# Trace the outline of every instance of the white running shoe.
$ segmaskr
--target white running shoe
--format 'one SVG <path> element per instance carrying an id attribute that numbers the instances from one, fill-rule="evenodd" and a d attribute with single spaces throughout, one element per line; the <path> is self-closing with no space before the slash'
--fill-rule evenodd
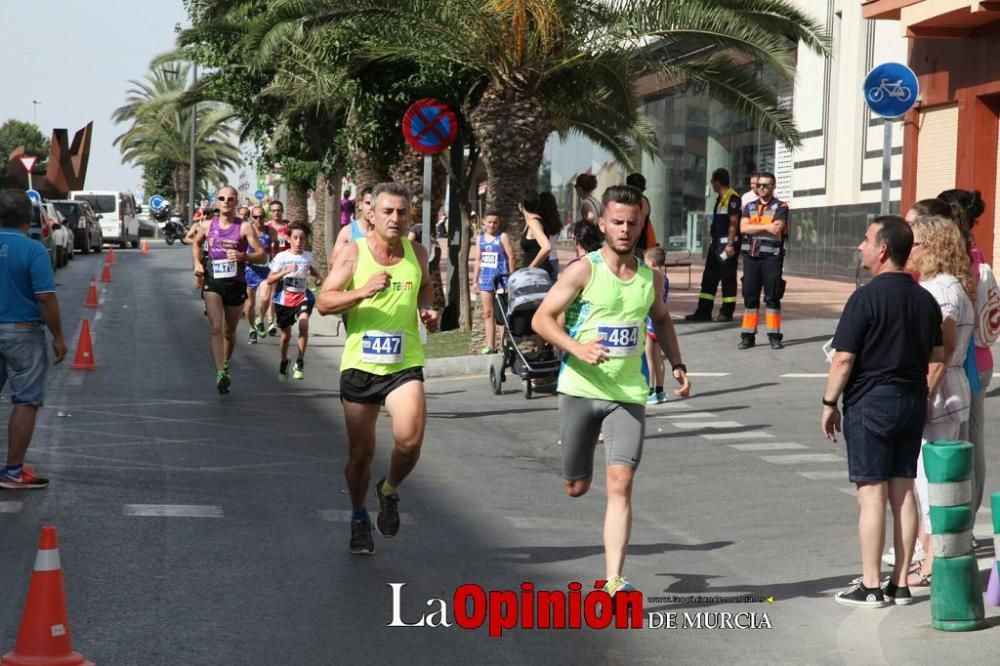
<path id="1" fill-rule="evenodd" d="M 917 540 L 911 564 L 923 561 L 926 557 L 926 552 L 921 542 Z M 888 566 L 895 566 L 895 552 L 893 547 L 892 547 L 882 556 L 882 562 Z"/>

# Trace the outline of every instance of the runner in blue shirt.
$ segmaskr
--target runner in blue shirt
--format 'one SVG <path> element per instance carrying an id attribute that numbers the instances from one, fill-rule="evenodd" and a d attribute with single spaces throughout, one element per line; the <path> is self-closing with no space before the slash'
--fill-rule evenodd
<path id="1" fill-rule="evenodd" d="M 483 354 L 494 354 L 497 349 L 496 341 L 499 327 L 495 323 L 493 308 L 493 301 L 496 277 L 510 275 L 510 268 L 514 263 L 514 255 L 511 242 L 507 234 L 500 231 L 501 225 L 499 215 L 494 212 L 488 212 L 483 219 L 483 230 L 480 234 L 475 259 L 473 283 L 478 286 L 482 307 L 482 312 L 485 326 L 486 346 L 482 351 Z"/>

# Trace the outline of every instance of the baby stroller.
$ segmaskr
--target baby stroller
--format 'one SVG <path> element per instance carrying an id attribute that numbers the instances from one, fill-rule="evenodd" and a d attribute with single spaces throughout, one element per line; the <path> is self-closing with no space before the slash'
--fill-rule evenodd
<path id="1" fill-rule="evenodd" d="M 560 365 L 558 352 L 547 344 L 541 344 L 531 328 L 531 320 L 541 302 L 553 284 L 551 277 L 545 270 L 538 268 L 528 268 L 513 272 L 510 276 L 498 275 L 494 281 L 494 320 L 505 329 L 500 352 L 491 364 L 489 373 L 492 392 L 499 395 L 506 377 L 505 370 L 509 368 L 521 378 L 525 398 L 530 399 L 534 390 L 539 390 L 539 386 L 533 384 L 533 380 L 542 380 L 547 391 L 554 391 Z M 507 283 L 506 293 L 499 292 L 505 279 Z"/>

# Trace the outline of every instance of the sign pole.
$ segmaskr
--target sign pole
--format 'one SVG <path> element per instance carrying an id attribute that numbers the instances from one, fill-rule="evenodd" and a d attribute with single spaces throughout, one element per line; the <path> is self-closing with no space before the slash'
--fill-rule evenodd
<path id="1" fill-rule="evenodd" d="M 433 166 L 433 155 L 425 154 L 423 161 L 423 194 L 422 217 L 423 226 L 422 239 L 423 244 L 428 252 L 428 257 L 431 257 L 432 236 L 431 219 L 431 197 Z"/>
<path id="2" fill-rule="evenodd" d="M 28 188 L 29 190 L 33 190 L 32 177 L 31 171 L 30 168 L 27 172 Z"/>
<path id="3" fill-rule="evenodd" d="M 891 174 L 892 127 L 891 118 L 884 118 L 882 165 L 881 203 L 880 210 L 880 215 L 888 215 L 890 211 L 890 196 L 891 188 L 890 184 Z"/>

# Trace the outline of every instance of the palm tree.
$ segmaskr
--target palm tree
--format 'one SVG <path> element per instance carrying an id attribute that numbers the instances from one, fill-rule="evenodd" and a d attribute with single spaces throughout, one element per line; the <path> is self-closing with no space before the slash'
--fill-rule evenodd
<path id="1" fill-rule="evenodd" d="M 789 80 L 794 72 L 789 40 L 797 40 L 824 54 L 829 46 L 822 27 L 787 0 L 456 0 L 399 0 L 378 4 L 368 0 L 315 0 L 307 6 L 297 0 L 276 0 L 273 14 L 308 28 L 341 22 L 349 16 L 364 16 L 368 26 L 400 25 L 402 36 L 387 44 L 382 38 L 370 49 L 371 57 L 392 63 L 442 61 L 472 75 L 476 84 L 465 99 L 464 110 L 478 144 L 488 180 L 487 204 L 507 219 L 517 219 L 516 202 L 534 187 L 546 140 L 553 131 L 583 133 L 630 167 L 635 148 L 653 149 L 652 129 L 640 114 L 634 87 L 639 78 L 651 74 L 671 83 L 711 95 L 732 106 L 780 140 L 795 146 L 800 140 L 790 112 L 781 107 L 773 91 L 743 65 L 748 59 L 761 62 Z"/>
<path id="2" fill-rule="evenodd" d="M 144 81 L 131 81 L 125 104 L 114 111 L 111 117 L 115 122 L 128 125 L 128 129 L 114 140 L 114 144 L 120 147 L 124 163 L 146 165 L 160 159 L 176 165 L 171 174 L 171 180 L 179 201 L 188 201 L 190 170 L 191 121 L 196 118 L 195 138 L 196 181 L 224 182 L 228 171 L 236 169 L 242 163 L 236 129 L 232 126 L 232 112 L 219 103 L 199 104 L 196 117 L 190 108 L 181 103 L 190 66 L 183 63 L 176 63 L 172 73 L 158 68 L 151 70 Z"/>

